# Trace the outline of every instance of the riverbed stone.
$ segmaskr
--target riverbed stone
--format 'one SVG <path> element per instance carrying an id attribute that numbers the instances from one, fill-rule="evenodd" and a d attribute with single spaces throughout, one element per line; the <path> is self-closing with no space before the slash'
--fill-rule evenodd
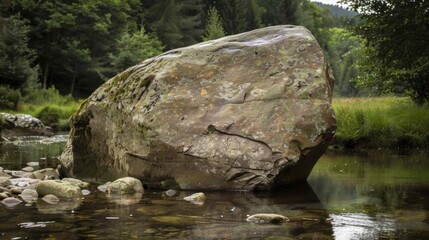
<path id="1" fill-rule="evenodd" d="M 9 177 L 0 177 L 0 187 L 4 187 L 8 186 L 12 184 Z"/>
<path id="2" fill-rule="evenodd" d="M 189 201 L 195 203 L 201 203 L 205 201 L 206 199 L 206 197 L 204 193 L 200 192 L 199 193 L 195 193 L 190 195 L 183 198 L 185 201 Z"/>
<path id="3" fill-rule="evenodd" d="M 12 197 L 9 197 L 4 199 L 0 202 L 4 205 L 9 208 L 12 208 L 20 204 L 21 202 L 22 204 L 22 201 L 16 198 Z"/>
<path id="4" fill-rule="evenodd" d="M 250 216 L 246 219 L 248 222 L 259 223 L 279 223 L 288 221 L 290 220 L 286 217 L 282 215 L 270 213 L 258 213 L 260 214 L 255 214 Z"/>
<path id="5" fill-rule="evenodd" d="M 34 190 L 30 189 L 24 189 L 20 195 L 20 196 L 25 202 L 29 203 L 37 201 L 38 197 L 38 193 Z"/>
<path id="6" fill-rule="evenodd" d="M 59 198 L 71 199 L 82 198 L 83 196 L 80 188 L 71 183 L 59 180 L 46 180 L 38 183 L 36 187 L 36 190 L 39 196 L 43 197 L 44 196 L 50 194 L 54 195 Z"/>
<path id="7" fill-rule="evenodd" d="M 126 194 L 143 193 L 144 191 L 143 185 L 142 185 L 141 181 L 135 178 L 129 177 L 125 177 L 116 180 L 108 184 L 106 184 L 106 192 L 109 194 Z"/>
<path id="8" fill-rule="evenodd" d="M 86 99 L 71 119 L 71 133 L 65 150 L 60 158 L 71 176 L 114 179 L 118 176 L 131 176 L 140 179 L 150 187 L 162 187 L 161 183 L 167 180 L 174 182 L 182 189 L 241 190 L 268 189 L 305 180 L 316 162 L 326 149 L 335 132 L 336 122 L 331 103 L 332 88 L 334 80 L 322 50 L 312 34 L 302 26 L 273 26 L 169 51 L 129 68 L 104 84 Z"/>

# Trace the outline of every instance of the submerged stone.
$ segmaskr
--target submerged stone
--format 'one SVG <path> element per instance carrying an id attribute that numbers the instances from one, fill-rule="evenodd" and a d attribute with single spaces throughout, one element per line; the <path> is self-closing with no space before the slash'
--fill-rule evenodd
<path id="1" fill-rule="evenodd" d="M 247 220 L 248 222 L 261 223 L 279 223 L 287 221 L 289 221 L 290 220 L 286 217 L 282 215 L 277 214 L 265 213 L 261 213 L 259 214 L 255 214 L 248 217 Z"/>
<path id="2" fill-rule="evenodd" d="M 273 26 L 169 51 L 128 69 L 105 83 L 88 98 L 71 118 L 72 129 L 67 146 L 60 159 L 70 174 L 78 177 L 107 178 L 114 176 L 131 176 L 142 180 L 150 187 L 163 187 L 166 180 L 182 189 L 218 189 L 241 190 L 268 189 L 305 180 L 318 159 L 324 152 L 333 136 L 336 127 L 334 112 L 331 106 L 331 94 L 334 80 L 322 50 L 312 34 L 305 27 L 293 26 Z M 172 188 L 170 183 L 165 189 Z"/>

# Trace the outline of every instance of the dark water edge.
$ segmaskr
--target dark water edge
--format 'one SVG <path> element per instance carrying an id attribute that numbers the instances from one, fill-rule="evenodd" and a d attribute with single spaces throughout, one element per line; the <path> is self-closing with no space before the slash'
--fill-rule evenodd
<path id="1" fill-rule="evenodd" d="M 169 197 L 161 191 L 147 190 L 141 198 L 109 199 L 93 185 L 90 189 L 91 193 L 81 202 L 61 202 L 56 205 L 50 205 L 40 201 L 29 206 L 22 203 L 13 208 L 0 207 L 0 239 L 198 239 L 429 239 L 429 154 L 424 152 L 399 153 L 384 151 L 329 151 L 319 161 L 308 179 L 308 183 L 282 189 L 276 192 L 247 193 L 243 192 L 206 192 L 207 199 L 202 206 L 183 201 L 183 197 L 194 192 L 180 192 L 177 196 Z M 0 149 L 0 166 L 9 169 L 19 169 L 30 161 L 40 161 L 44 167 L 57 165 L 55 157 L 61 153 L 66 137 L 59 137 L 55 139 L 19 139 L 12 144 L 5 144 Z M 256 224 L 246 222 L 247 216 L 260 212 L 281 214 L 289 217 L 290 221 L 282 224 Z"/>

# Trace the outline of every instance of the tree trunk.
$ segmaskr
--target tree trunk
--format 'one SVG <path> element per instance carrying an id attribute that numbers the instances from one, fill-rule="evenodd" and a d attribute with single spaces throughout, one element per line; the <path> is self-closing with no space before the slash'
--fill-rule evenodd
<path id="1" fill-rule="evenodd" d="M 76 76 L 77 74 L 76 75 L 77 67 L 77 63 L 75 62 L 73 74 L 72 83 L 70 93 L 73 97 L 74 86 L 75 87 Z"/>
<path id="2" fill-rule="evenodd" d="M 49 70 L 49 61 L 47 61 L 45 67 L 42 86 L 43 89 L 47 89 L 47 81 Z"/>

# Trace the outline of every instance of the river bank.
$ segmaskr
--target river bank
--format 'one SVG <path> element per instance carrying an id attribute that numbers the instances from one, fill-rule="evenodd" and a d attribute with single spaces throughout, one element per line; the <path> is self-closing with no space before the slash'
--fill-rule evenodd
<path id="1" fill-rule="evenodd" d="M 339 147 L 350 148 L 382 148 L 386 149 L 411 148 L 427 148 L 429 145 L 429 105 L 419 106 L 407 98 L 383 97 L 381 98 L 337 98 L 333 99 L 333 104 L 336 114 L 338 128 L 332 145 Z"/>

